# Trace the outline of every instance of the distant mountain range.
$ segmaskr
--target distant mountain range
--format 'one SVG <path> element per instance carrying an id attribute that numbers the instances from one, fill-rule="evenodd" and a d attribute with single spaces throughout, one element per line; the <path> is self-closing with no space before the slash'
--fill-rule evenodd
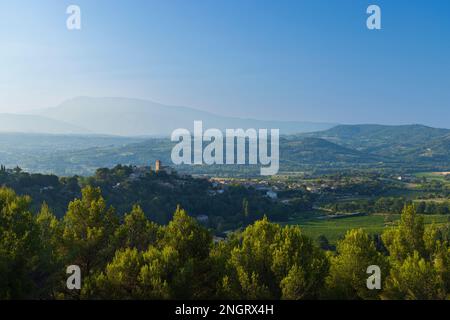
<path id="1" fill-rule="evenodd" d="M 109 167 L 119 164 L 149 165 L 159 158 L 170 165 L 170 154 L 174 143 L 167 138 L 174 128 L 186 128 L 191 130 L 194 120 L 202 120 L 205 128 L 280 128 L 283 135 L 280 141 L 280 171 L 289 172 L 317 170 L 372 169 L 417 171 L 422 170 L 441 170 L 450 171 L 450 130 L 434 128 L 421 125 L 407 125 L 393 126 L 369 124 L 359 125 L 336 125 L 321 123 L 267 121 L 224 117 L 185 107 L 173 107 L 142 100 L 119 98 L 77 98 L 65 102 L 56 107 L 43 110 L 34 115 L 22 115 L 0 114 L 0 163 L 10 167 L 18 165 L 29 171 L 56 173 L 60 175 L 91 174 L 97 167 Z M 184 172 L 233 175 L 259 171 L 247 166 L 185 166 L 178 168 Z"/>
<path id="2" fill-rule="evenodd" d="M 395 172 L 438 171 L 450 171 L 450 130 L 432 128 L 419 125 L 397 126 L 367 125 L 340 125 L 333 128 L 317 132 L 283 136 L 280 140 L 280 172 L 318 171 L 323 172 L 331 172 L 360 169 L 365 170 L 387 170 Z M 83 135 L 5 134 L 0 134 L 0 163 L 10 167 L 18 165 L 29 171 L 69 175 L 78 174 L 85 175 L 92 174 L 98 167 L 111 167 L 117 164 L 152 165 L 157 158 L 171 166 L 170 154 L 175 143 L 166 138 L 152 138 L 138 137 L 132 138 L 111 136 Z M 259 174 L 259 166 L 186 166 L 176 167 L 181 172 L 234 176 Z"/>
<path id="3" fill-rule="evenodd" d="M 169 106 L 145 100 L 122 98 L 101 98 L 79 97 L 64 102 L 55 107 L 37 111 L 32 115 L 20 115 L 0 114 L 0 132 L 42 133 L 75 134 L 98 134 L 124 136 L 169 136 L 174 129 L 181 128 L 193 129 L 193 124 L 195 120 L 203 121 L 204 128 L 216 128 L 220 129 L 231 128 L 279 128 L 282 134 L 288 134 L 310 132 L 332 128 L 336 124 L 292 121 L 265 121 L 261 120 L 226 117 L 186 107 Z"/>
<path id="4" fill-rule="evenodd" d="M 30 115 L 8 114 L 0 114 L 0 132 L 30 133 L 38 133 L 61 134 L 87 134 L 92 132 L 76 125 L 61 120 L 57 120 L 38 115 Z"/>

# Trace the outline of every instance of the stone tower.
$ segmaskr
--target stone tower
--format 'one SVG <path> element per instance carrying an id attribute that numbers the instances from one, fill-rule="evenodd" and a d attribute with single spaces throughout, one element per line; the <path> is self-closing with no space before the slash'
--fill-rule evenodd
<path id="1" fill-rule="evenodd" d="M 160 160 L 156 160 L 155 165 L 155 172 L 159 172 L 161 168 L 161 162 Z"/>

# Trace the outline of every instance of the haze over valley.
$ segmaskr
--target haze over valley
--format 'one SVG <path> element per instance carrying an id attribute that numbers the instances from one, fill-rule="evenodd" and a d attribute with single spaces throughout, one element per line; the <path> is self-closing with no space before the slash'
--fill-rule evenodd
<path id="1" fill-rule="evenodd" d="M 125 136 L 169 136 L 176 128 L 185 128 L 192 130 L 194 120 L 201 120 L 208 128 L 217 128 L 223 130 L 227 128 L 279 128 L 282 134 L 309 132 L 327 129 L 336 124 L 330 123 L 320 123 L 296 121 L 269 121 L 227 117 L 187 107 L 170 106 L 144 100 L 125 98 L 101 98 L 79 97 L 66 101 L 55 107 L 33 111 L 33 115 L 19 114 L 12 115 L 6 114 L 0 114 L 0 131 L 5 132 L 75 134 L 95 134 Z"/>
<path id="2" fill-rule="evenodd" d="M 99 167 L 113 167 L 118 164 L 136 165 L 141 166 L 153 163 L 158 159 L 173 167 L 170 156 L 175 143 L 169 140 L 170 127 L 187 127 L 206 114 L 187 108 L 166 107 L 135 99 L 130 109 L 121 108 L 124 103 L 130 103 L 129 99 L 101 99 L 77 98 L 58 107 L 44 110 L 38 115 L 14 116 L 6 128 L 13 132 L 0 132 L 0 163 L 11 168 L 17 166 L 28 172 L 52 173 L 63 176 L 76 175 L 90 175 Z M 283 123 L 243 119 L 234 119 L 207 114 L 206 124 L 213 124 L 220 128 L 238 124 L 245 128 L 249 126 L 266 128 L 272 125 L 281 125 L 288 134 L 282 135 L 280 142 L 280 173 L 311 172 L 334 172 L 342 170 L 386 170 L 408 172 L 437 170 L 450 171 L 450 130 L 417 125 L 386 126 L 382 125 L 338 125 L 295 122 Z M 183 165 L 174 167 L 181 172 L 219 176 L 256 176 L 258 167 L 249 165 L 231 166 L 195 166 Z M 105 103 L 98 110 L 94 107 L 101 102 Z M 75 119 L 67 125 L 66 120 Z M 21 132 L 14 132 L 13 126 Z"/>

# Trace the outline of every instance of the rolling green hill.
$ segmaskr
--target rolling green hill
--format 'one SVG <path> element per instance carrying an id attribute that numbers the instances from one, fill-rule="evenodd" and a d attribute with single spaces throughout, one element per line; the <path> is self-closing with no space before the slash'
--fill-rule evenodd
<path id="1" fill-rule="evenodd" d="M 401 165 L 435 166 L 442 167 L 450 160 L 450 130 L 429 127 L 421 125 L 386 126 L 380 125 L 340 125 L 328 130 L 308 134 L 298 135 L 295 137 L 314 137 L 328 140 L 329 141 L 366 154 L 382 158 L 384 162 Z"/>
<path id="2" fill-rule="evenodd" d="M 365 125 L 344 125 L 323 131 L 298 135 L 284 135 L 280 140 L 280 172 L 313 171 L 324 172 L 344 170 L 389 170 L 397 172 L 450 171 L 450 130 L 432 128 L 420 125 L 400 126 Z M 171 164 L 170 154 L 175 143 L 166 138 L 125 138 L 106 136 L 0 134 L 0 163 L 10 167 L 18 165 L 31 172 L 54 173 L 60 175 L 90 175 L 99 167 L 112 167 L 118 164 L 147 165 L 160 158 L 165 164 Z M 259 166 L 212 166 L 200 165 L 192 166 L 184 165 L 176 168 L 179 172 L 229 176 L 259 175 Z"/>
<path id="3" fill-rule="evenodd" d="M 392 156 L 413 154 L 419 157 L 420 153 L 419 150 L 423 149 L 440 142 L 444 139 L 449 137 L 450 133 L 450 129 L 442 129 L 429 127 L 421 125 L 406 125 L 396 126 L 374 125 L 340 125 L 328 130 L 302 135 L 304 136 L 321 138 L 347 147 L 365 152 L 383 156 Z"/>
<path id="4" fill-rule="evenodd" d="M 306 137 L 302 137 L 294 140 L 285 139 L 280 142 L 281 150 L 281 159 L 286 161 L 311 164 L 316 163 L 329 163 L 333 162 L 338 163 L 355 163 L 379 161 L 376 157 L 367 154 L 363 152 L 340 145 L 321 138 Z"/>

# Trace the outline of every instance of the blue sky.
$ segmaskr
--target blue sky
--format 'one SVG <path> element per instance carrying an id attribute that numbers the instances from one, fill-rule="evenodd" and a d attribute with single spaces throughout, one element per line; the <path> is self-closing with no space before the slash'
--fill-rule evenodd
<path id="1" fill-rule="evenodd" d="M 423 1 L 419 0 L 372 1 L 352 0 L 138 0 L 70 0 L 10 1 L 0 0 L 0 112 L 24 112 L 33 108 L 53 106 L 75 96 L 117 96 L 143 98 L 167 104 L 188 106 L 224 115 L 269 119 L 354 123 L 383 123 L 388 124 L 417 123 L 450 128 L 450 2 L 446 0 Z M 66 7 L 71 4 L 80 5 L 82 12 L 82 31 L 66 30 Z M 372 3 L 382 8 L 382 31 L 371 31 L 366 28 L 366 8 Z"/>

